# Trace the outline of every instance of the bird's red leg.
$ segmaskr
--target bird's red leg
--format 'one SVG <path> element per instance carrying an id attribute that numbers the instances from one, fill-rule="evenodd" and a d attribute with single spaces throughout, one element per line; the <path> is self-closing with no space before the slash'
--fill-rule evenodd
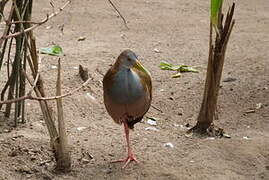
<path id="1" fill-rule="evenodd" d="M 124 130 L 126 138 L 127 144 L 127 148 L 128 154 L 127 158 L 114 161 L 111 162 L 125 162 L 124 166 L 121 168 L 125 168 L 131 161 L 134 161 L 138 163 L 138 161 L 134 155 L 132 151 L 132 149 L 130 145 L 129 134 L 129 128 L 127 124 L 127 122 L 125 119 L 123 123 L 124 125 Z"/>

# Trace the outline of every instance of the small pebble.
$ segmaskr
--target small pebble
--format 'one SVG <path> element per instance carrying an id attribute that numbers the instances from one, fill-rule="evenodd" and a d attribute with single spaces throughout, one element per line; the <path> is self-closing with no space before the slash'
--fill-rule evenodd
<path id="1" fill-rule="evenodd" d="M 82 36 L 78 38 L 78 41 L 83 41 L 87 38 Z"/>
<path id="2" fill-rule="evenodd" d="M 174 145 L 170 142 L 166 143 L 165 142 L 164 146 L 170 148 L 174 148 Z"/>
<path id="3" fill-rule="evenodd" d="M 229 77 L 227 78 L 226 78 L 222 81 L 225 82 L 232 82 L 238 80 L 235 78 Z"/>
<path id="4" fill-rule="evenodd" d="M 156 126 L 157 124 L 157 122 L 153 120 L 149 119 L 148 118 L 147 122 L 149 125 Z"/>
<path id="5" fill-rule="evenodd" d="M 86 93 L 86 94 L 91 100 L 96 101 L 96 98 L 89 93 Z"/>
<path id="6" fill-rule="evenodd" d="M 57 69 L 57 66 L 51 66 L 51 69 Z"/>
<path id="7" fill-rule="evenodd" d="M 261 109 L 263 105 L 262 103 L 257 103 L 256 105 L 256 109 Z"/>
<path id="8" fill-rule="evenodd" d="M 77 127 L 76 129 L 79 131 L 81 131 L 87 128 L 88 127 Z"/>
<path id="9" fill-rule="evenodd" d="M 82 158 L 81 161 L 83 164 L 87 164 L 91 161 L 85 158 Z"/>
<path id="10" fill-rule="evenodd" d="M 160 53 L 160 50 L 156 48 L 155 47 L 154 52 L 159 53 Z"/>
<path id="11" fill-rule="evenodd" d="M 250 110 L 245 111 L 245 113 L 255 113 L 255 110 L 254 109 L 250 109 Z"/>
<path id="12" fill-rule="evenodd" d="M 159 131 L 157 128 L 153 127 L 147 127 L 144 129 L 148 131 L 149 130 L 155 131 Z"/>

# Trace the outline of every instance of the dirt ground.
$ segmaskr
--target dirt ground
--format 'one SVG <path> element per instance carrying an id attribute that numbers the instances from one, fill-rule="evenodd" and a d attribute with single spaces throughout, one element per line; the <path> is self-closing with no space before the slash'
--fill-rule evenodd
<path id="1" fill-rule="evenodd" d="M 49 146 L 49 138 L 38 103 L 33 101 L 26 101 L 27 115 L 27 122 L 14 129 L 3 124 L 3 114 L 0 114 L 1 125 L 0 142 L 0 179 L 107 179 L 118 180 L 122 179 L 183 180 L 203 179 L 208 180 L 248 180 L 269 179 L 269 37 L 269 1 L 261 0 L 236 0 L 235 18 L 236 22 L 227 50 L 223 79 L 236 78 L 231 82 L 222 82 L 218 104 L 219 120 L 214 121 L 216 125 L 224 129 L 232 138 L 206 138 L 185 136 L 186 124 L 194 125 L 200 108 L 204 86 L 208 52 L 209 16 L 209 0 L 171 0 L 167 1 L 159 0 L 113 0 L 128 22 L 129 31 L 106 0 L 75 0 L 60 14 L 35 31 L 38 47 L 46 47 L 54 43 L 61 45 L 66 55 L 62 58 L 63 74 L 63 91 L 67 92 L 84 83 L 78 75 L 78 64 L 88 67 L 92 80 L 84 89 L 63 101 L 72 159 L 72 171 L 67 174 L 56 174 L 52 171 L 54 163 L 53 156 Z M 133 49 L 152 75 L 153 83 L 153 105 L 163 112 L 151 108 L 146 116 L 157 118 L 157 131 L 145 130 L 149 125 L 145 120 L 137 124 L 131 134 L 131 141 L 140 164 L 132 163 L 123 170 L 121 168 L 123 164 L 113 164 L 109 162 L 126 156 L 123 127 L 115 124 L 106 112 L 103 102 L 101 82 L 103 75 L 121 51 L 127 48 Z M 48 96 L 53 96 L 55 87 L 57 58 L 41 54 L 41 74 L 44 78 Z M 185 64 L 197 67 L 200 73 L 186 73 L 175 79 L 171 78 L 172 72 L 160 70 L 158 66 L 164 60 L 174 64 Z M 33 18 L 37 21 L 44 18 L 46 14 L 52 12 L 49 1 L 35 0 Z M 56 8 L 64 3 L 64 0 L 54 0 Z M 169 142 L 173 144 L 173 148 L 163 146 Z M 85 41 L 78 41 L 78 37 L 86 37 Z M 245 113 L 251 109 L 255 109 L 253 113 Z M 260 102 L 261 108 L 255 108 Z M 0 86 L 5 83 L 1 79 Z M 153 50 L 158 49 L 158 53 Z"/>

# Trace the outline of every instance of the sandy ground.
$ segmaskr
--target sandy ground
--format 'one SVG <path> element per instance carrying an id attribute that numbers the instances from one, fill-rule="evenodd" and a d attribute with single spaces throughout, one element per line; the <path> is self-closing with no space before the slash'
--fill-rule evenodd
<path id="1" fill-rule="evenodd" d="M 49 138 L 38 103 L 33 101 L 27 101 L 27 122 L 8 133 L 4 130 L 11 128 L 4 125 L 2 117 L 0 140 L 0 179 L 115 179 L 138 179 L 179 180 L 184 179 L 228 180 L 269 179 L 269 59 L 269 1 L 263 0 L 252 0 L 236 1 L 235 19 L 236 23 L 228 46 L 223 75 L 223 79 L 230 78 L 236 78 L 234 82 L 222 82 L 220 92 L 218 108 L 219 112 L 219 119 L 214 123 L 223 128 L 232 137 L 219 139 L 192 137 L 186 137 L 184 125 L 188 123 L 193 126 L 196 121 L 202 98 L 207 63 L 209 26 L 208 13 L 209 1 L 158 0 L 114 1 L 126 18 L 130 29 L 126 29 L 121 20 L 106 1 L 93 0 L 74 1 L 59 15 L 35 31 L 38 47 L 46 47 L 54 43 L 59 44 L 63 48 L 65 55 L 62 59 L 63 73 L 63 91 L 67 92 L 79 86 L 83 83 L 79 76 L 77 66 L 81 64 L 89 69 L 92 80 L 87 87 L 63 101 L 73 165 L 72 172 L 65 174 L 56 174 L 52 171 L 54 163 L 52 153 L 49 147 Z M 148 131 L 144 129 L 150 126 L 146 122 L 146 118 L 135 126 L 135 130 L 131 134 L 131 142 L 140 164 L 131 163 L 125 170 L 121 169 L 122 164 L 111 164 L 110 161 L 126 156 L 123 134 L 123 127 L 115 124 L 106 112 L 102 100 L 102 76 L 122 50 L 129 48 L 137 53 L 142 62 L 151 72 L 153 81 L 153 105 L 162 110 L 161 112 L 151 108 L 146 116 L 157 118 L 157 131 Z M 41 55 L 42 59 L 41 74 L 44 78 L 48 96 L 55 95 L 54 90 L 57 70 L 53 68 L 57 63 L 57 58 Z M 197 67 L 200 73 L 187 73 L 176 79 L 171 78 L 172 72 L 159 70 L 158 64 L 163 60 L 176 64 L 185 64 Z M 33 17 L 36 21 L 44 18 L 47 13 L 51 13 L 51 8 L 48 1 L 36 0 Z M 172 142 L 173 148 L 163 147 L 166 142 Z M 55 1 L 55 5 L 59 6 L 66 1 L 61 0 Z M 78 41 L 78 37 L 86 37 L 85 41 Z M 259 102 L 263 105 L 260 109 L 255 109 Z M 244 113 L 250 109 L 254 109 L 255 113 Z M 159 53 L 154 52 L 154 48 L 159 49 Z M 77 127 L 86 127 L 80 131 Z M 87 154 L 91 155 L 93 159 L 88 158 Z"/>

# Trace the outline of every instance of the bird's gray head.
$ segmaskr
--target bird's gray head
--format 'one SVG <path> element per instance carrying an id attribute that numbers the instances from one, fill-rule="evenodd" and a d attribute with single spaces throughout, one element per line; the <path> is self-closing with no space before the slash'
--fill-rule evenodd
<path id="1" fill-rule="evenodd" d="M 137 58 L 136 54 L 132 51 L 128 49 L 126 50 L 124 50 L 120 55 L 118 58 L 118 60 L 120 64 L 121 67 L 122 65 L 122 67 L 130 69 L 131 68 L 137 63 Z"/>

